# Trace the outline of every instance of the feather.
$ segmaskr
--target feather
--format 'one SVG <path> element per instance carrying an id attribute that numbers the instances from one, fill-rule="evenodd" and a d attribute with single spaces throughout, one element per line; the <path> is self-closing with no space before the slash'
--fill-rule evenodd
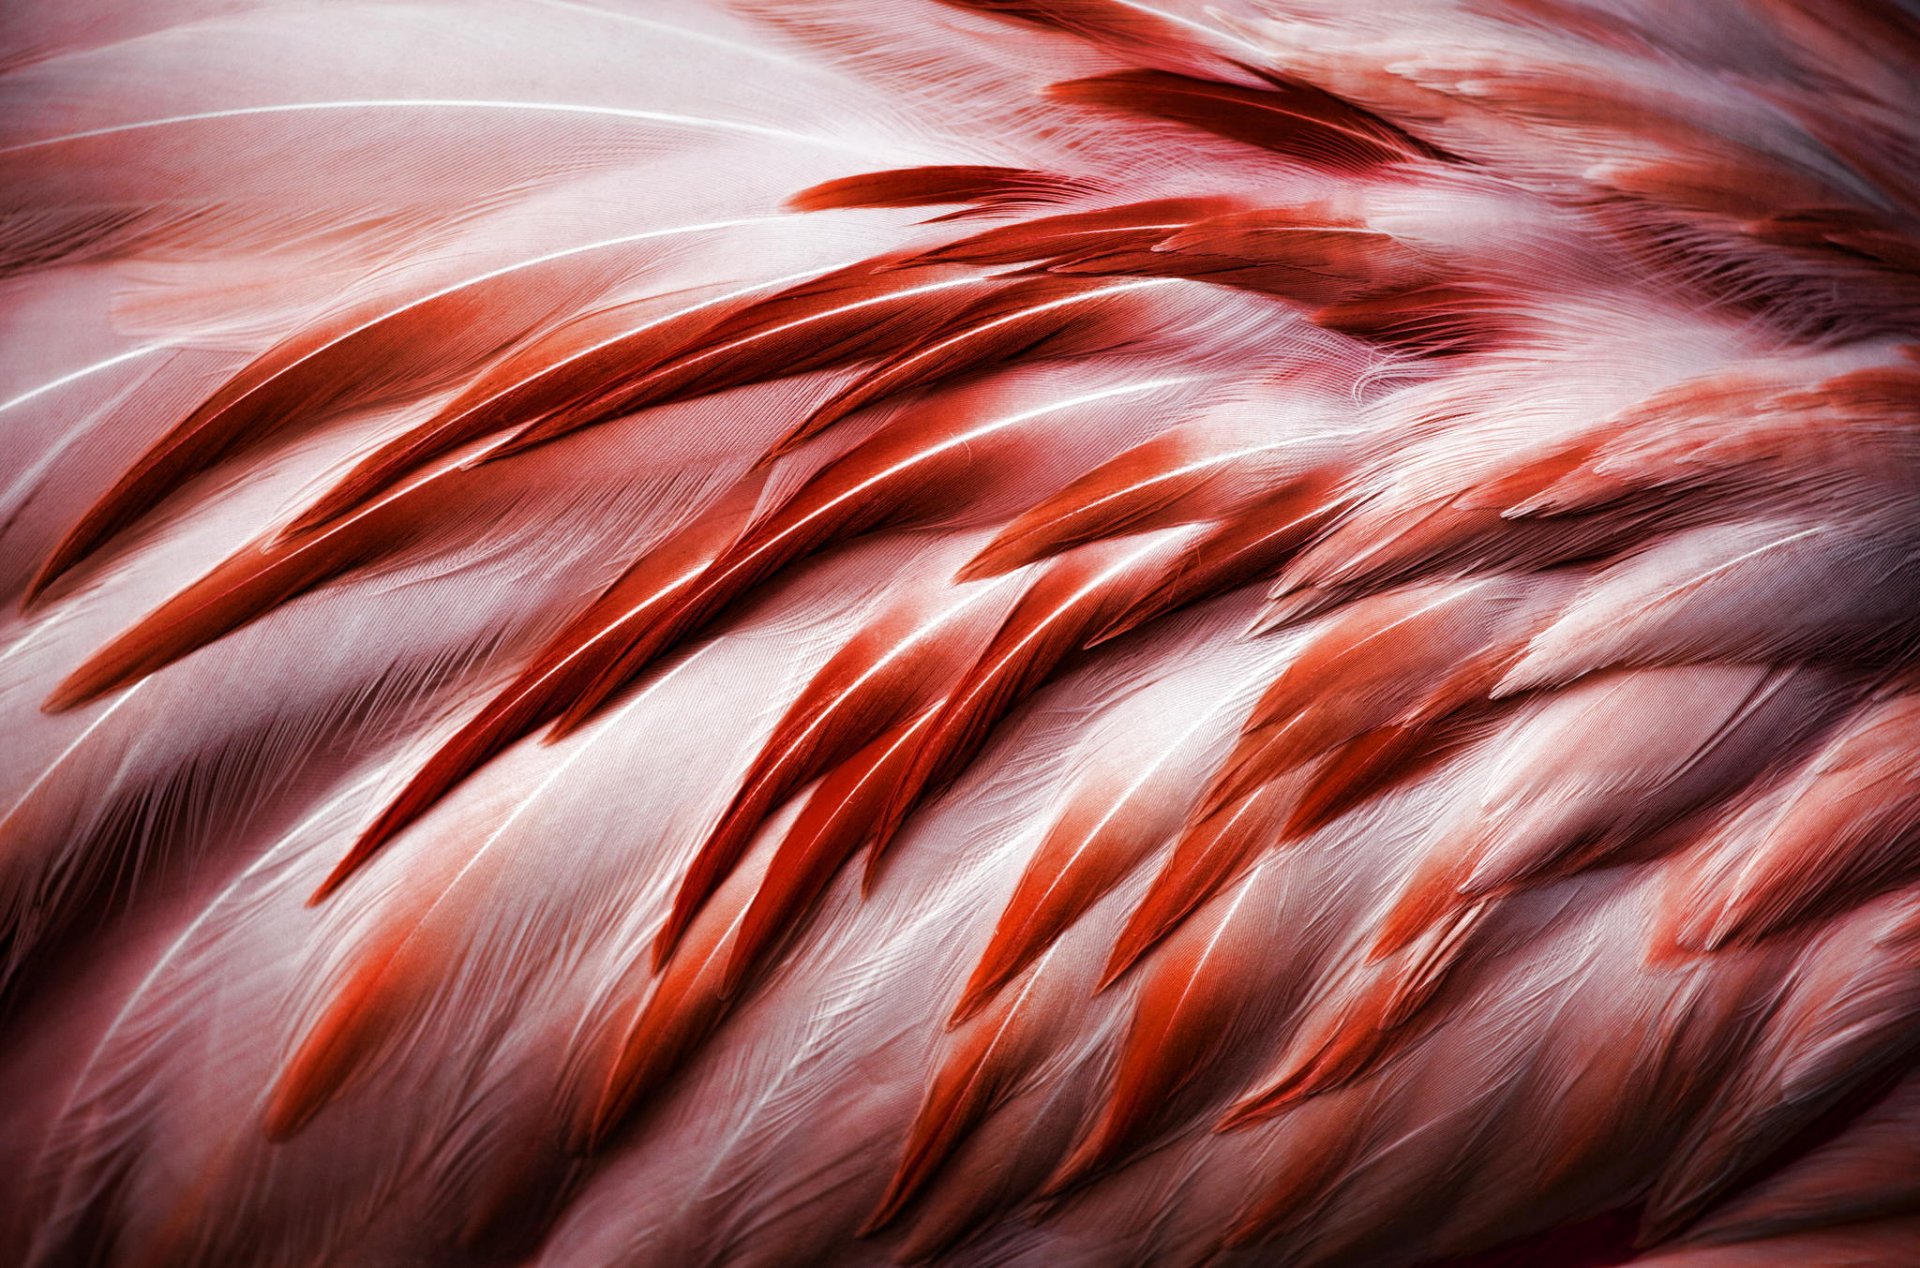
<path id="1" fill-rule="evenodd" d="M 1914 724 L 1916 702 L 1910 694 L 1890 694 L 1847 719 L 1781 786 L 1721 830 L 1718 850 L 1694 869 L 1693 883 L 1674 895 L 1686 894 L 1686 908 L 1672 912 L 1682 944 L 1703 950 L 1764 939 L 1825 910 L 1841 909 L 1904 877 L 1912 864 L 1915 785 L 1906 738 Z"/>
<path id="2" fill-rule="evenodd" d="M 1909 1162 L 1915 1147 L 1913 1120 L 1918 1108 L 1911 1076 L 1831 1140 L 1819 1146 L 1780 1173 L 1767 1178 L 1693 1229 L 1685 1240 L 1697 1246 L 1754 1241 L 1838 1223 L 1851 1223 L 1895 1215 L 1909 1205 L 1915 1170 Z"/>
<path id="3" fill-rule="evenodd" d="M 558 716 L 600 669 L 607 657 L 621 654 L 612 644 L 628 627 L 674 599 L 733 538 L 751 505 L 757 482 L 748 481 L 648 554 L 575 619 L 516 677 L 434 752 L 358 839 L 315 894 L 316 901 L 330 893 L 388 841 L 492 757 L 536 727 Z"/>
<path id="4" fill-rule="evenodd" d="M 1035 960 L 1072 924 L 1133 870 L 1177 828 L 1191 798 L 1190 787 L 1205 758 L 1196 750 L 1208 731 L 1221 729 L 1227 709 L 1202 709 L 1180 734 L 1141 752 L 1138 738 L 1132 735 L 1095 755 L 1091 769 L 1067 791 L 1067 800 L 1024 869 L 955 1008 L 950 1024 L 965 1022 Z M 1137 708 L 1157 707 L 1163 693 L 1150 691 Z M 1151 736 L 1151 715 L 1141 719 L 1141 729 Z"/>
<path id="5" fill-rule="evenodd" d="M 1208 798 L 1211 805 L 1245 795 L 1260 785 L 1363 735 L 1388 726 L 1425 726 L 1482 700 L 1520 651 L 1520 640 L 1541 622 L 1539 613 L 1553 602 L 1553 588 L 1521 587 L 1509 579 L 1492 577 L 1468 582 L 1414 587 L 1352 602 L 1330 617 L 1267 688 Z"/>
<path id="6" fill-rule="evenodd" d="M 1315 449 L 1338 446 L 1312 434 L 1274 436 L 1272 423 L 1230 417 L 1169 430 L 1099 466 L 1015 520 L 964 568 L 962 578 L 998 575 L 1092 540 L 1244 513 L 1255 500 L 1286 498 L 1296 479 L 1306 481 L 1316 474 Z"/>
<path id="7" fill-rule="evenodd" d="M 910 605 L 868 625 L 824 665 L 777 724 L 720 819 L 693 857 L 655 946 L 656 963 L 663 961 L 692 917 L 740 855 L 773 805 L 800 785 L 830 769 L 845 769 L 844 780 L 832 776 L 836 790 L 850 779 L 864 801 L 870 776 L 862 773 L 869 763 L 880 762 L 897 779 L 946 698 L 943 692 L 986 638 L 997 608 L 1006 602 L 993 588 L 983 587 L 953 597 L 940 592 L 931 603 Z M 847 811 L 872 831 L 873 812 L 850 806 Z M 814 816 L 804 816 L 808 833 L 816 831 Z M 821 812 L 830 813 L 835 803 L 825 799 Z M 903 726 L 910 741 L 894 733 Z"/>
<path id="8" fill-rule="evenodd" d="M 1287 788 L 1268 785 L 1242 799 L 1206 813 L 1183 831 L 1170 856 L 1129 918 L 1111 952 L 1100 982 L 1103 987 L 1114 983 L 1193 911 L 1251 864 L 1259 852 L 1269 846 Z"/>
<path id="9" fill-rule="evenodd" d="M 1864 1076 L 1885 1071 L 1911 1051 L 1910 1019 L 1916 982 L 1913 937 L 1876 937 L 1889 922 L 1884 908 L 1866 907 L 1806 949 L 1799 971 L 1784 985 L 1741 1077 L 1726 1082 L 1709 1110 L 1696 1121 L 1653 1188 L 1643 1220 L 1643 1232 L 1655 1237 L 1676 1226 L 1811 1124 Z"/>
<path id="10" fill-rule="evenodd" d="M 651 298 L 581 316 L 494 367 L 426 423 L 371 455 L 295 525 L 296 530 L 324 522 L 391 484 L 413 469 L 477 438 L 513 429 L 487 456 L 498 459 L 649 405 L 720 391 L 759 379 L 830 366 L 896 339 L 911 341 L 915 322 L 937 327 L 942 313 L 990 283 L 986 279 L 888 271 L 857 265 L 804 281 L 757 302 L 739 303 L 763 284 L 663 304 Z"/>
<path id="11" fill-rule="evenodd" d="M 85 18 L 25 0 L 0 17 L 0 419 L 14 463 L 0 490 L 3 581 L 28 600 L 0 622 L 0 991 L 0 1260 L 31 1265 L 809 1263 L 1448 1265 L 1906 1262 L 1916 999 L 1915 611 L 1920 30 L 1890 6 L 1793 0 L 1425 0 L 1384 10 L 1312 0 L 812 0 L 254 5 L 178 0 Z"/>
<path id="12" fill-rule="evenodd" d="M 1598 575 L 1552 624 L 1534 636 L 1521 658 L 1494 689 L 1500 695 L 1561 683 L 1608 666 L 1689 663 L 1718 658 L 1803 654 L 1816 647 L 1830 655 L 1898 648 L 1906 638 L 1900 609 L 1912 580 L 1907 544 L 1897 536 L 1874 532 L 1874 520 L 1844 530 L 1801 520 L 1761 521 L 1736 526 L 1710 526 L 1679 534 Z M 1787 610 L 1762 630 L 1742 619 L 1743 599 L 1762 589 Z"/>
<path id="13" fill-rule="evenodd" d="M 1480 899 L 1575 868 L 1604 864 L 1688 813 L 1733 796 L 1769 752 L 1787 751 L 1818 727 L 1834 706 L 1832 684 L 1813 672 L 1784 677 L 1760 667 L 1725 666 L 1594 676 L 1518 717 L 1503 750 L 1515 754 L 1503 768 L 1493 769 L 1471 807 L 1442 829 L 1386 921 L 1374 954 L 1398 950 L 1435 920 Z M 1657 743 L 1649 738 L 1650 729 L 1617 720 L 1641 709 L 1665 720 Z M 1576 773 L 1562 773 L 1570 735 L 1586 737 Z M 1630 743 L 1613 752 L 1608 738 L 1631 735 Z"/>
<path id="14" fill-rule="evenodd" d="M 1385 121 L 1308 84 L 1269 74 L 1259 90 L 1188 78 L 1158 71 L 1125 71 L 1055 85 L 1051 94 L 1065 102 L 1146 115 L 1200 128 L 1234 140 L 1271 149 L 1306 162 L 1338 169 L 1357 168 L 1435 156 L 1435 152 Z"/>
<path id="15" fill-rule="evenodd" d="M 1118 297 L 1154 284 L 1153 279 L 1094 286 L 1067 280 L 1040 278 L 1010 285 L 1004 292 L 963 312 L 948 328 L 873 368 L 823 402 L 776 443 L 770 454 L 777 457 L 864 407 L 905 390 L 927 387 L 957 376 L 1032 355 L 1063 355 L 1112 347 L 1125 339 L 1124 308 Z"/>
<path id="16" fill-rule="evenodd" d="M 1042 1193 L 1058 1194 L 1088 1179 L 1150 1136 L 1152 1128 L 1165 1123 L 1169 1108 L 1197 1082 L 1203 1089 L 1211 1069 L 1249 1030 L 1256 1033 L 1274 998 L 1288 993 L 1287 969 L 1267 967 L 1266 948 L 1276 926 L 1258 875 L 1249 878 L 1193 936 L 1176 939 L 1145 973 L 1101 1116 L 1047 1183 Z"/>
<path id="17" fill-rule="evenodd" d="M 832 879 L 836 872 L 870 837 L 884 809 L 889 787 L 914 752 L 914 745 L 939 710 L 938 700 L 915 715 L 882 733 L 823 779 L 772 857 L 767 872 L 739 924 L 729 955 L 722 985 L 723 994 L 731 996 Z"/>
<path id="18" fill-rule="evenodd" d="M 725 1017 L 729 995 L 725 980 L 749 901 L 762 878 L 752 872 L 741 872 L 716 895 L 716 902 L 691 924 L 687 940 L 662 968 L 644 1002 L 623 1026 L 612 1032 L 611 1058 L 605 1061 L 596 1094 L 582 1100 L 572 1123 L 573 1149 L 586 1153 L 603 1143 L 618 1124 L 680 1068 Z"/>
<path id="19" fill-rule="evenodd" d="M 243 449 L 353 407 L 399 396 L 418 397 L 476 370 L 493 355 L 645 258 L 640 244 L 684 229 L 630 235 L 546 254 L 445 283 L 423 293 L 376 296 L 310 324 L 255 358 L 136 461 L 75 525 L 44 563 L 28 592 L 30 599 L 175 492 L 183 483 Z"/>
<path id="20" fill-rule="evenodd" d="M 815 211 L 848 207 L 912 207 L 964 204 L 979 208 L 1050 204 L 1087 192 L 1086 185 L 1038 171 L 982 165 L 949 165 L 860 174 L 824 183 L 796 193 L 789 202 L 796 210 Z"/>
<path id="21" fill-rule="evenodd" d="M 1063 660 L 1087 642 L 1090 634 L 1113 622 L 1156 571 L 1177 560 L 1181 542 L 1178 536 L 1156 535 L 1142 544 L 1129 539 L 1110 546 L 1089 546 L 1047 567 L 1016 603 L 993 638 L 951 692 L 915 750 L 914 757 L 890 798 L 867 870 L 870 884 L 891 836 L 918 798 L 950 780 L 984 744 L 990 727 L 1020 699 L 1035 689 Z"/>
<path id="22" fill-rule="evenodd" d="M 965 1025 L 949 1043 L 912 1124 L 899 1161 L 884 1194 L 861 1230 L 870 1234 L 889 1224 L 946 1160 L 960 1139 L 979 1125 L 999 1101 L 1004 1100 L 1031 1069 L 1046 1034 L 1043 1004 L 1034 998 L 1042 978 L 1037 974 L 1027 986 Z"/>

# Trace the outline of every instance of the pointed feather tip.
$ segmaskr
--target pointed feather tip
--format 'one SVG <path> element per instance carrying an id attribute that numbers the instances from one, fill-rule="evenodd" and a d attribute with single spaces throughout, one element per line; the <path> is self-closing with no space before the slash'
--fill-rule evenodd
<path id="1" fill-rule="evenodd" d="M 1125 636 L 1166 612 L 1164 591 L 1156 588 L 1125 609 L 1082 641 L 1082 651 L 1091 651 Z"/>
<path id="2" fill-rule="evenodd" d="M 861 871 L 859 886 L 859 894 L 863 902 L 870 899 L 877 884 L 882 866 L 882 852 L 877 845 L 870 848 Z"/>
<path id="3" fill-rule="evenodd" d="M 599 1135 L 594 1112 L 590 1110 L 576 1112 L 567 1125 L 563 1145 L 568 1157 L 576 1160 L 589 1158 L 603 1149 L 604 1141 Z"/>
<path id="4" fill-rule="evenodd" d="M 271 546 L 280 547 L 313 535 L 360 509 L 368 502 L 391 487 L 390 482 L 357 481 L 351 473 L 345 480 L 325 492 L 271 535 Z"/>
<path id="5" fill-rule="evenodd" d="M 672 1071 L 660 1069 L 657 1062 L 644 1055 L 625 1053 L 609 1072 L 600 1094 L 593 1106 L 585 1132 L 580 1135 L 588 1154 L 604 1150 L 622 1128 L 642 1111 L 660 1088 L 665 1075 Z"/>
<path id="6" fill-rule="evenodd" d="M 599 1092 L 569 1126 L 577 1156 L 602 1150 L 612 1138 L 654 1102 L 717 1023 L 709 1020 L 703 1029 L 687 1030 L 671 1010 L 660 1012 L 660 996 L 656 993 L 627 1027 L 601 1081 Z"/>
<path id="7" fill-rule="evenodd" d="M 963 203 L 962 209 L 933 218 L 937 221 L 998 210 L 1005 207 L 1063 202 L 1077 195 L 1098 191 L 1100 187 L 1089 181 L 1064 177 L 1040 170 L 993 165 L 926 165 L 863 173 L 818 183 L 789 196 L 784 205 L 794 211 L 952 206 Z"/>
<path id="8" fill-rule="evenodd" d="M 1235 764 L 1233 769 L 1222 772 L 1203 794 L 1189 820 L 1191 831 L 1210 820 L 1228 813 L 1232 807 L 1269 791 L 1273 785 L 1311 759 L 1288 755 L 1277 759 L 1271 756 L 1273 745 L 1270 740 L 1264 750 Z M 1258 736 L 1262 731 L 1273 732 L 1281 728 L 1249 727 L 1243 733 L 1242 739 Z"/>
<path id="9" fill-rule="evenodd" d="M 1263 1227 L 1250 1216 L 1244 1216 L 1232 1223 L 1210 1244 L 1202 1248 L 1195 1262 L 1197 1268 L 1214 1268 L 1225 1261 L 1228 1256 L 1253 1244 L 1263 1237 Z"/>
<path id="10" fill-rule="evenodd" d="M 1030 911 L 1027 918 L 1019 919 L 1017 924 L 996 928 L 962 991 L 961 996 L 946 1023 L 946 1030 L 952 1030 L 970 1020 L 995 999 L 1014 979 L 1027 973 L 1047 949 L 1056 943 L 1061 931 L 1036 934 L 1033 917 L 1038 914 Z M 1015 912 L 1011 904 L 1003 919 Z"/>
<path id="11" fill-rule="evenodd" d="M 517 429 L 495 444 L 472 456 L 460 467 L 464 471 L 471 471 L 519 456 L 563 437 L 573 430 L 555 431 L 546 425 L 548 420 L 541 419 Z"/>
<path id="12" fill-rule="evenodd" d="M 1696 898 L 1684 903 L 1664 902 L 1647 939 L 1642 959 L 1649 967 L 1674 968 L 1699 956 L 1711 955 L 1743 941 L 1727 904 L 1710 904 L 1702 906 Z"/>
<path id="13" fill-rule="evenodd" d="M 1284 584 L 1276 587 L 1269 599 L 1245 630 L 1246 638 L 1261 638 L 1269 636 L 1316 614 L 1328 604 L 1330 598 L 1329 593 L 1316 587 L 1284 588 Z"/>
<path id="14" fill-rule="evenodd" d="M 1365 954 L 1364 963 L 1370 966 L 1407 950 L 1439 922 L 1459 909 L 1461 893 L 1441 882 L 1429 882 L 1425 887 L 1409 890 L 1391 909 Z"/>
<path id="15" fill-rule="evenodd" d="M 338 864 L 308 896 L 302 905 L 310 909 L 320 906 L 339 889 L 358 866 L 351 853 L 347 859 Z"/>
<path id="16" fill-rule="evenodd" d="M 633 1098 L 623 1097 L 619 1083 L 619 1070 L 617 1062 L 609 1067 L 599 1079 L 599 1088 L 584 1096 L 579 1082 L 571 1084 L 568 1099 L 571 1106 L 564 1129 L 563 1147 L 568 1157 L 578 1160 L 588 1158 L 604 1150 L 623 1120 Z M 583 1073 L 575 1078 L 591 1078 Z"/>
<path id="17" fill-rule="evenodd" d="M 1420 762 L 1436 760 L 1445 748 L 1433 741 L 1432 733 L 1415 724 L 1395 723 L 1364 734 L 1332 753 L 1309 783 L 1276 835 L 1276 844 L 1297 842 L 1321 830 L 1398 784 L 1420 769 Z"/>
<path id="18" fill-rule="evenodd" d="M 1222 1236 L 1221 1253 L 1276 1239 L 1296 1229 L 1312 1214 L 1329 1178 L 1327 1162 L 1324 1158 L 1281 1172 L 1279 1183 L 1257 1200 L 1242 1208 Z"/>
<path id="19" fill-rule="evenodd" d="M 89 672 L 91 659 L 65 678 L 40 702 L 39 709 L 44 715 L 55 716 L 93 703 L 114 689 L 115 685 L 105 676 Z"/>
<path id="20" fill-rule="evenodd" d="M 63 573 L 52 567 L 52 560 L 48 560 L 38 569 L 25 586 L 17 604 L 17 611 L 23 615 L 32 615 L 39 609 L 50 590 Z"/>
<path id="21" fill-rule="evenodd" d="M 1684 939 L 1656 931 L 1647 938 L 1641 960 L 1646 967 L 1656 969 L 1673 969 L 1682 967 L 1689 961 L 1708 953 L 1705 948 L 1688 944 Z"/>
<path id="22" fill-rule="evenodd" d="M 764 475 L 770 468 L 799 450 L 811 437 L 811 433 L 807 432 L 807 420 L 803 419 L 776 438 L 763 452 L 750 463 L 747 469 L 747 475 L 752 476 Z"/>
<path id="23" fill-rule="evenodd" d="M 1341 817 L 1359 803 L 1347 804 L 1340 795 L 1342 790 L 1316 785 L 1310 787 L 1288 814 L 1274 835 L 1274 846 L 1295 844 L 1304 840 Z"/>
<path id="24" fill-rule="evenodd" d="M 749 903 L 745 914 L 725 952 L 715 993 L 722 1002 L 730 1006 L 759 980 L 759 975 L 775 962 L 774 954 L 793 933 L 796 920 L 804 918 L 787 912 L 784 924 L 775 922 L 762 909 L 769 895 L 763 887 Z"/>
<path id="25" fill-rule="evenodd" d="M 680 916 L 677 903 L 675 911 L 669 913 L 668 920 L 650 944 L 649 963 L 651 970 L 656 974 L 663 972 L 692 918 L 692 910 Z"/>
<path id="26" fill-rule="evenodd" d="M 1338 1080 L 1325 1069 L 1316 1058 L 1309 1058 L 1298 1067 L 1289 1071 L 1256 1098 L 1250 1111 L 1262 1117 L 1273 1117 L 1287 1108 L 1336 1085 Z"/>
<path id="27" fill-rule="evenodd" d="M 294 540 L 326 527 L 390 492 L 403 480 L 414 474 L 432 455 L 422 458 L 409 448 L 401 449 L 404 439 L 374 451 L 363 458 L 277 532 L 276 543 Z"/>
<path id="28" fill-rule="evenodd" d="M 411 822 L 413 817 L 401 811 L 401 801 L 391 805 L 361 835 L 303 904 L 309 908 L 319 906 L 340 889 L 368 860 Z"/>
<path id="29" fill-rule="evenodd" d="M 1091 1135 L 1077 1146 L 1034 1191 L 1034 1200 L 1038 1202 L 1057 1202 L 1093 1179 L 1111 1160 L 1114 1142 L 1109 1140 L 1104 1120 Z"/>
<path id="30" fill-rule="evenodd" d="M 317 1114 L 320 1105 L 302 1103 L 290 1095 L 287 1087 L 283 1084 L 276 1088 L 268 1103 L 261 1111 L 260 1128 L 262 1137 L 271 1144 L 285 1144 L 299 1135 Z"/>
<path id="31" fill-rule="evenodd" d="M 970 581 L 1002 575 L 1051 558 L 1096 540 L 1124 535 L 1126 525 L 1112 525 L 1093 533 L 1083 524 L 1078 533 L 1062 531 L 1062 521 L 1070 521 L 1073 516 L 1058 514 L 1059 502 L 1057 498 L 1045 501 L 1009 523 L 971 560 L 956 573 L 955 581 Z"/>
<path id="32" fill-rule="evenodd" d="M 914 1195 L 916 1188 L 908 1161 L 903 1159 L 902 1163 L 897 1167 L 880 1199 L 866 1218 L 855 1231 L 855 1238 L 866 1239 L 878 1235 L 896 1220 Z"/>
<path id="33" fill-rule="evenodd" d="M 1022 536 L 1013 538 L 997 537 L 954 573 L 952 579 L 954 584 L 966 584 L 1002 576 L 1035 563 L 1046 557 L 1045 553 L 1037 554 L 1030 549 L 1031 544 Z"/>
<path id="34" fill-rule="evenodd" d="M 925 782 L 925 774 L 911 767 L 871 830 L 864 847 L 867 853 L 860 880 L 860 895 L 863 901 L 870 898 L 881 877 L 891 844 L 918 802 L 921 789 Z"/>
<path id="35" fill-rule="evenodd" d="M 880 1200 L 857 1232 L 857 1236 L 864 1237 L 875 1235 L 893 1222 L 925 1187 L 949 1157 L 953 1142 L 950 1138 L 944 1146 L 940 1143 L 941 1132 L 937 1128 L 929 1134 L 928 1106 L 923 1106 L 910 1130 L 908 1139 Z"/>
<path id="36" fill-rule="evenodd" d="M 1677 1198 L 1663 1199 L 1657 1194 L 1650 1198 L 1644 1208 L 1631 1242 L 1635 1251 L 1650 1251 L 1670 1241 L 1698 1220 L 1708 1206 L 1712 1189 L 1708 1186 L 1695 1186 L 1695 1191 Z"/>
<path id="37" fill-rule="evenodd" d="M 1418 934 L 1394 930 L 1382 930 L 1368 946 L 1362 958 L 1363 967 L 1373 967 L 1386 959 L 1404 950 Z"/>
<path id="38" fill-rule="evenodd" d="M 292 1060 L 279 1069 L 266 1102 L 259 1113 L 259 1131 L 272 1145 L 282 1145 L 304 1132 L 330 1100 L 339 1080 L 328 1082 L 323 1062 L 314 1063 L 313 1034 L 309 1034 Z"/>
<path id="39" fill-rule="evenodd" d="M 608 704 L 624 693 L 642 674 L 671 652 L 686 634 L 687 614 L 697 606 L 699 578 L 692 587 L 667 602 L 661 611 L 629 633 L 627 650 L 598 670 L 549 723 L 539 742 L 545 747 L 563 742 L 593 722 Z M 694 602 L 688 602 L 688 594 L 694 595 Z"/>
<path id="40" fill-rule="evenodd" d="M 1094 985 L 1091 996 L 1096 997 L 1104 993 L 1129 973 L 1132 969 L 1159 941 L 1164 933 L 1146 937 L 1135 931 L 1131 923 L 1124 929 Z"/>
<path id="41" fill-rule="evenodd" d="M 1696 954 L 1713 954 L 1734 946 L 1749 944 L 1759 940 L 1737 913 L 1729 907 L 1702 932 L 1696 927 L 1683 928 L 1674 938 L 1675 945 Z"/>
<path id="42" fill-rule="evenodd" d="M 599 702 L 582 708 L 584 697 L 575 701 L 548 725 L 538 738 L 541 747 L 549 747 L 563 742 L 577 733 L 593 720 L 598 711 Z"/>
<path id="43" fill-rule="evenodd" d="M 543 1140 L 529 1140 L 520 1156 L 510 1164 L 505 1175 L 498 1176 L 475 1196 L 456 1233 L 456 1245 L 475 1262 L 493 1264 L 530 1260 L 561 1217 L 569 1196 L 586 1173 L 579 1158 L 569 1156 L 562 1141 L 558 1149 Z"/>
<path id="44" fill-rule="evenodd" d="M 1233 1104 L 1214 1124 L 1211 1130 L 1213 1134 L 1228 1134 L 1246 1130 L 1262 1125 L 1278 1115 L 1286 1107 L 1282 1104 L 1272 1104 L 1265 1092 L 1252 1094 Z"/>
<path id="45" fill-rule="evenodd" d="M 1366 1063 L 1379 1050 L 1372 1027 L 1348 1027 L 1319 1044 L 1313 1051 L 1289 1062 L 1282 1074 L 1261 1089 L 1237 1101 L 1216 1124 L 1215 1132 L 1232 1132 L 1269 1120 L 1296 1104 L 1346 1084 L 1366 1069 Z"/>
<path id="46" fill-rule="evenodd" d="M 759 473 L 779 460 L 794 453 L 815 437 L 837 423 L 844 415 L 836 410 L 834 397 L 818 407 L 774 441 L 748 468 L 749 473 Z"/>
<path id="47" fill-rule="evenodd" d="M 976 968 L 944 1023 L 944 1029 L 950 1032 L 968 1023 L 995 999 L 1018 969 L 996 965 L 992 970 L 984 960 Z"/>
<path id="48" fill-rule="evenodd" d="M 36 608 L 50 590 L 73 569 L 90 557 L 112 534 L 101 535 L 93 525 L 94 514 L 98 509 L 97 505 L 73 527 L 50 551 L 26 586 L 21 599 L 21 612 L 26 613 Z"/>
<path id="49" fill-rule="evenodd" d="M 773 940 L 762 946 L 750 946 L 738 940 L 728 949 L 716 990 L 717 998 L 730 1005 L 737 1001 L 763 963 L 768 948 L 773 944 Z"/>
<path id="50" fill-rule="evenodd" d="M 997 991 L 978 991 L 970 983 L 943 1023 L 943 1030 L 948 1033 L 955 1031 L 974 1019 L 995 997 Z"/>
<path id="51" fill-rule="evenodd" d="M 338 986 L 317 1018 L 306 1028 L 292 1054 L 279 1067 L 261 1120 L 269 1140 L 284 1141 L 297 1133 L 366 1071 L 368 1058 L 390 1031 L 389 1022 L 392 1010 L 394 957 L 401 943 L 391 941 L 382 947 L 362 948 L 367 953 Z"/>
<path id="52" fill-rule="evenodd" d="M 1490 701 L 1502 701 L 1533 691 L 1558 685 L 1553 674 L 1547 671 L 1543 665 L 1544 657 L 1535 653 L 1530 644 L 1495 684 L 1488 690 L 1487 697 Z"/>

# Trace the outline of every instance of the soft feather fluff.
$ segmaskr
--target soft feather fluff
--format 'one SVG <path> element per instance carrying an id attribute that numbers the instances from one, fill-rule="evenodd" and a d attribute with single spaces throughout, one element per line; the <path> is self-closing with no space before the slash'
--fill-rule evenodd
<path id="1" fill-rule="evenodd" d="M 933 0 L 59 4 L 28 0 L 0 18 L 0 589 L 0 1084 L 0 1258 L 35 1265 L 598 1264 L 1915 1264 L 1920 951 L 1920 14 L 1902 0 L 1422 0 L 1382 7 L 1313 0 Z"/>

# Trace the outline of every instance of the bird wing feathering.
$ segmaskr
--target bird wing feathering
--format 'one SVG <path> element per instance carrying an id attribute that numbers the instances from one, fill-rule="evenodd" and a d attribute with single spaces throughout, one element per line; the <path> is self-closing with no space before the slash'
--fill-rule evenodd
<path id="1" fill-rule="evenodd" d="M 1920 1264 L 1920 12 L 1903 0 L 899 0 L 404 0 L 400 3 L 19 1 L 0 14 L 0 410 L 8 454 L 0 514 L 0 1009 L 0 1260 L 52 1265 L 1521 1264 Z"/>

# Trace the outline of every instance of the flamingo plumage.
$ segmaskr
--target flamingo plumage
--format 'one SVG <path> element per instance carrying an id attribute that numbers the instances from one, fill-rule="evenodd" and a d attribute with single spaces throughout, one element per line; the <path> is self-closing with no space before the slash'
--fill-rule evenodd
<path id="1" fill-rule="evenodd" d="M 1901 0 L 897 0 L 156 1 L 138 5 L 20 0 L 0 16 L 0 423 L 6 427 L 0 646 L 0 1259 L 30 1265 L 1646 1265 L 1920 1265 L 1920 12 Z"/>

